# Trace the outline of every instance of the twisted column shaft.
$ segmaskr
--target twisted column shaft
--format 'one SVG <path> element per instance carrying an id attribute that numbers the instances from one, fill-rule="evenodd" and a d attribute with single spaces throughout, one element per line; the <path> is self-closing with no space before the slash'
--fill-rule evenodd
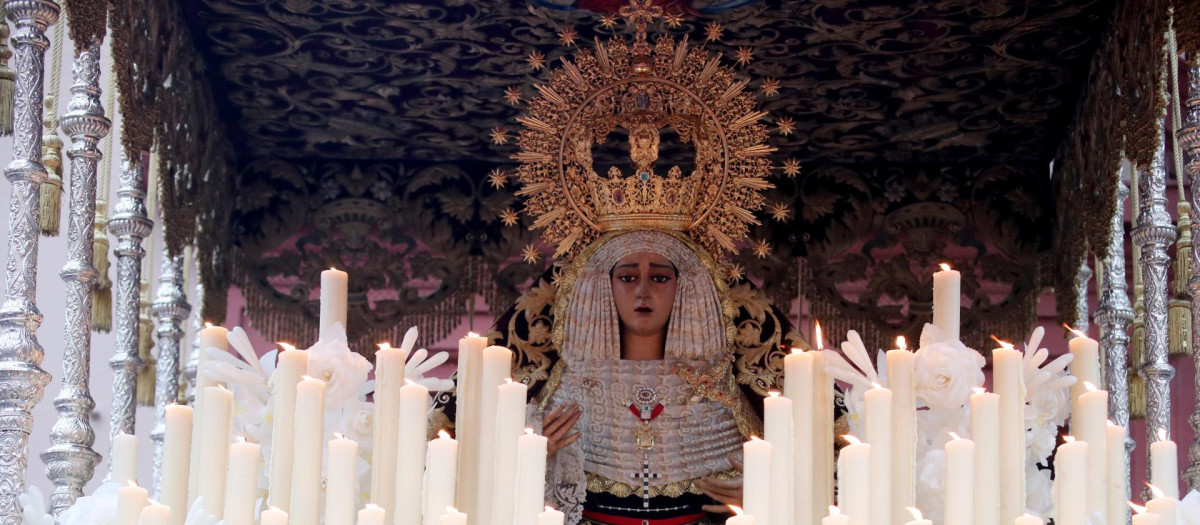
<path id="1" fill-rule="evenodd" d="M 113 400 L 111 436 L 123 433 L 133 434 L 135 426 L 136 378 L 143 365 L 138 353 L 141 267 L 141 261 L 145 254 L 141 241 L 151 232 L 152 223 L 148 217 L 145 202 L 145 178 L 140 153 L 123 151 L 118 196 L 108 228 L 117 238 L 117 245 L 113 252 L 117 255 L 117 277 L 114 287 L 114 322 L 117 336 L 115 354 L 110 360 L 110 366 L 114 371 Z"/>
<path id="2" fill-rule="evenodd" d="M 55 401 L 59 416 L 51 432 L 51 447 L 40 454 L 55 488 L 51 496 L 51 510 L 56 515 L 70 507 L 82 493 L 83 486 L 92 478 L 99 456 L 92 448 L 95 436 L 89 420 L 95 404 L 89 391 L 91 346 L 92 289 L 99 279 L 93 264 L 93 221 L 96 209 L 97 167 L 103 156 L 97 144 L 109 132 L 111 124 L 100 102 L 100 40 L 96 39 L 81 49 L 74 62 L 72 98 L 60 125 L 71 138 L 72 145 L 68 153 L 71 162 L 68 228 L 68 261 L 59 274 L 67 286 L 64 365 L 62 389 Z"/>
<path id="3" fill-rule="evenodd" d="M 165 411 L 167 406 L 176 402 L 179 394 L 179 368 L 184 332 L 182 324 L 189 314 L 192 307 L 187 303 L 184 287 L 184 265 L 182 256 L 171 256 L 164 251 L 159 284 L 151 310 L 156 322 L 157 353 L 155 412 L 155 425 L 151 434 L 154 445 L 154 492 L 156 498 L 160 497 L 162 473 L 162 459 L 165 429 Z"/>
<path id="4" fill-rule="evenodd" d="M 42 397 L 44 388 L 50 378 L 40 367 L 44 352 L 35 335 L 43 319 L 36 305 L 37 258 L 40 228 L 39 221 L 40 186 L 47 176 L 45 169 L 40 163 L 43 125 L 43 77 L 44 55 L 49 43 L 45 35 L 46 28 L 56 22 L 61 10 L 53 0 L 6 0 L 3 5 L 8 17 L 16 26 L 11 38 L 16 75 L 14 106 L 13 160 L 5 170 L 5 176 L 11 183 L 8 224 L 9 232 L 4 303 L 0 307 L 0 525 L 19 525 L 22 520 L 18 496 L 25 491 L 28 439 L 32 424 L 32 409 Z"/>
<path id="5" fill-rule="evenodd" d="M 1193 64 L 1188 69 L 1189 97 L 1186 103 L 1184 127 L 1178 132 L 1178 137 L 1189 159 L 1186 168 L 1189 184 L 1189 194 L 1191 226 L 1194 242 L 1191 248 L 1191 259 L 1192 269 L 1188 284 L 1191 295 L 1190 307 L 1192 319 L 1192 349 L 1197 371 L 1200 371 L 1200 65 Z M 1197 436 L 1190 445 L 1188 455 L 1190 464 L 1182 474 L 1190 490 L 1200 490 L 1200 372 L 1193 379 L 1197 385 L 1197 398 L 1189 422 Z"/>

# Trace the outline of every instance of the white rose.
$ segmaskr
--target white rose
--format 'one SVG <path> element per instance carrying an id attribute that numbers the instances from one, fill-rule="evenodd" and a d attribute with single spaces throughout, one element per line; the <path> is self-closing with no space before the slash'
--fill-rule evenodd
<path id="1" fill-rule="evenodd" d="M 915 390 L 916 398 L 934 410 L 957 410 L 968 402 L 973 387 L 981 387 L 984 382 L 984 375 L 982 371 L 985 361 L 979 353 L 957 342 L 942 342 L 923 347 L 916 352 L 915 375 L 916 386 Z"/>
<path id="2" fill-rule="evenodd" d="M 359 400 L 348 403 L 342 410 L 340 418 L 332 430 L 358 443 L 360 455 L 370 457 L 373 443 L 374 431 L 374 404 Z"/>
<path id="3" fill-rule="evenodd" d="M 350 350 L 344 340 L 319 341 L 309 349 L 307 374 L 326 383 L 325 399 L 326 411 L 337 410 L 358 397 L 360 388 L 367 382 L 372 365 L 362 356 Z"/>
<path id="4" fill-rule="evenodd" d="M 114 482 L 107 482 L 98 487 L 91 495 L 78 498 L 73 506 L 64 511 L 59 517 L 59 523 L 66 525 L 102 525 L 115 524 L 117 520 L 117 494 L 121 484 Z"/>
<path id="5" fill-rule="evenodd" d="M 1044 424 L 1031 427 L 1026 433 L 1026 444 L 1028 457 L 1034 461 L 1040 462 L 1044 460 L 1052 454 L 1057 442 L 1058 426 L 1051 424 Z"/>
<path id="6" fill-rule="evenodd" d="M 1025 419 L 1027 427 L 1048 424 L 1058 426 L 1065 422 L 1069 414 L 1070 403 L 1068 389 L 1060 388 L 1049 388 L 1047 389 L 1039 389 L 1033 394 L 1025 408 Z"/>
<path id="7" fill-rule="evenodd" d="M 946 459 L 944 449 L 932 449 L 918 460 L 914 469 L 917 477 L 916 496 L 917 507 L 925 511 L 925 519 L 931 520 L 936 523 L 940 523 L 944 506 L 944 479 L 946 467 Z"/>
<path id="8" fill-rule="evenodd" d="M 1028 464 L 1026 468 L 1026 490 L 1027 494 L 1026 501 L 1026 507 L 1029 512 L 1042 517 L 1048 517 L 1052 514 L 1054 507 L 1052 492 L 1053 483 L 1048 470 L 1043 470 L 1032 464 Z"/>

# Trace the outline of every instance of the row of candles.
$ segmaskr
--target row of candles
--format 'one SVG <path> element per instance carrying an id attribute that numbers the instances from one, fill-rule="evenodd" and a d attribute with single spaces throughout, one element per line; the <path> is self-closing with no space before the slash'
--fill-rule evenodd
<path id="1" fill-rule="evenodd" d="M 183 525 L 190 506 L 199 499 L 205 510 L 230 525 L 318 525 L 323 515 L 325 525 L 415 525 L 519 524 L 562 525 L 564 514 L 543 504 L 547 439 L 525 428 L 526 385 L 510 381 L 511 350 L 501 347 L 485 347 L 486 339 L 473 334 L 465 339 L 463 366 L 474 366 L 475 374 L 459 374 L 459 409 L 463 410 L 464 390 L 472 394 L 465 406 L 473 408 L 471 424 L 458 427 L 474 431 L 461 443 L 442 430 L 436 439 L 427 440 L 430 395 L 426 387 L 405 379 L 404 352 L 384 344 L 376 354 L 374 409 L 375 424 L 370 497 L 373 502 L 358 508 L 358 443 L 339 435 L 323 444 L 326 382 L 307 376 L 308 353 L 285 344 L 270 382 L 274 415 L 265 510 L 257 512 L 258 482 L 262 462 L 260 445 L 232 436 L 233 392 L 206 377 L 202 351 L 195 406 L 173 405 L 166 407 L 162 478 L 158 501 L 150 502 L 147 490 L 136 485 L 136 436 L 123 435 L 114 440 L 112 480 L 127 485 L 118 489 L 118 525 Z M 331 325 L 346 321 L 347 273 L 332 269 L 322 272 L 320 336 L 332 337 Z M 209 326 L 198 333 L 199 347 L 228 350 L 225 328 Z M 513 487 L 512 497 L 497 497 L 484 506 L 473 505 L 469 514 L 455 507 L 479 501 L 480 489 L 491 495 L 493 487 Z M 328 470 L 322 478 L 323 460 Z"/>
<path id="2" fill-rule="evenodd" d="M 833 506 L 833 417 L 824 410 L 832 405 L 833 381 L 825 372 L 819 324 L 816 329 L 817 352 L 794 352 L 786 357 L 783 396 L 774 391 L 764 402 L 764 436 L 744 443 L 744 510 L 726 522 L 733 525 L 788 525 L 820 522 L 826 525 L 930 525 L 915 509 L 916 407 L 914 376 L 915 356 L 899 337 L 896 349 L 886 352 L 887 388 L 877 384 L 864 393 L 865 441 L 849 435 L 836 460 L 838 504 Z M 1001 525 L 1038 525 L 1044 521 L 1025 513 L 1025 406 L 1024 363 L 1022 353 L 1003 341 L 993 352 L 993 393 L 978 388 L 970 398 L 970 440 L 953 434 L 945 444 L 944 524 Z M 1106 523 L 1123 522 L 1126 516 L 1125 429 L 1107 420 L 1108 392 L 1094 388 L 1100 381 L 1098 342 L 1079 332 L 1069 343 L 1071 374 L 1078 379 L 1071 391 L 1071 432 L 1055 456 L 1057 525 L 1086 525 L 1089 514 L 1106 516 Z M 1164 436 L 1150 446 L 1153 485 L 1163 488 L 1149 504 L 1144 523 L 1161 514 L 1161 525 L 1174 525 L 1174 510 L 1178 497 L 1176 445 Z M 946 337 L 958 338 L 960 274 L 944 265 L 934 276 L 934 323 Z"/>

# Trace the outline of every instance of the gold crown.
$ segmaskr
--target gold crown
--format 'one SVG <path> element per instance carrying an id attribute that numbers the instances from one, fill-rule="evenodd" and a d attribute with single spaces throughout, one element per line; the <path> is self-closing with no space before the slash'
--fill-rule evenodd
<path id="1" fill-rule="evenodd" d="M 663 12 L 649 0 L 633 0 L 619 11 L 637 29 L 633 44 L 618 38 L 596 43 L 594 50 L 582 50 L 553 73 L 547 85 L 535 85 L 540 95 L 531 101 L 529 114 L 518 119 L 526 128 L 520 133 L 521 152 L 512 157 L 522 163 L 517 174 L 524 187 L 517 194 L 526 197 L 526 209 L 547 242 L 557 245 L 556 257 L 573 255 L 604 232 L 638 229 L 653 229 L 686 233 L 716 256 L 736 250 L 736 242 L 746 237 L 750 224 L 758 224 L 753 213 L 763 205 L 761 191 L 771 186 L 765 179 L 770 166 L 766 127 L 757 122 L 767 113 L 756 110 L 754 95 L 743 91 L 749 80 L 738 80 L 732 70 L 720 64 L 720 55 L 664 35 L 652 46 L 647 39 L 646 26 Z M 629 173 L 613 165 L 603 176 L 595 172 L 592 149 L 620 130 L 628 134 Z M 670 130 L 695 150 L 687 173 L 678 165 L 660 171 L 657 167 L 662 130 Z"/>

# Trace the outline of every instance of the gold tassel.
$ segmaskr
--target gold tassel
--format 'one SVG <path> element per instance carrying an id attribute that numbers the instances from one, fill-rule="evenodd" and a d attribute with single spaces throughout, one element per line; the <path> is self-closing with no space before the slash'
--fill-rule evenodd
<path id="1" fill-rule="evenodd" d="M 93 293 L 92 330 L 106 333 L 111 331 L 112 325 L 112 282 L 108 276 L 110 265 L 108 255 L 110 244 L 106 233 L 107 218 L 104 211 L 98 206 L 94 225 L 93 256 L 93 264 L 99 277 Z"/>
<path id="2" fill-rule="evenodd" d="M 93 291 L 92 330 L 105 333 L 110 332 L 112 327 L 112 282 L 105 278 L 101 281 Z"/>
<path id="3" fill-rule="evenodd" d="M 63 183 L 62 174 L 62 155 L 63 143 L 56 130 L 57 126 L 48 120 L 47 124 L 50 130 L 45 136 L 43 143 L 42 158 L 42 163 L 46 169 L 48 178 L 40 187 L 40 213 L 39 217 L 41 234 L 48 237 L 58 236 L 60 231 L 61 207 L 61 199 Z M 47 98 L 47 105 L 53 105 L 52 98 Z"/>
<path id="4" fill-rule="evenodd" d="M 16 72 L 7 63 L 12 56 L 12 52 L 9 46 L 9 27 L 3 22 L 4 12 L 0 8 L 0 136 L 8 136 L 13 133 L 14 101 Z"/>
<path id="5" fill-rule="evenodd" d="M 156 358 L 152 351 L 154 346 L 153 333 L 153 324 L 149 317 L 148 305 L 143 304 L 142 315 L 139 319 L 139 329 L 138 354 L 144 365 L 138 376 L 136 391 L 137 403 L 142 406 L 155 406 L 156 372 Z"/>
<path id="6" fill-rule="evenodd" d="M 1144 419 L 1146 414 L 1146 394 L 1145 385 L 1141 377 L 1138 375 L 1137 370 L 1130 370 L 1128 373 L 1128 387 L 1130 418 L 1134 420 Z"/>

